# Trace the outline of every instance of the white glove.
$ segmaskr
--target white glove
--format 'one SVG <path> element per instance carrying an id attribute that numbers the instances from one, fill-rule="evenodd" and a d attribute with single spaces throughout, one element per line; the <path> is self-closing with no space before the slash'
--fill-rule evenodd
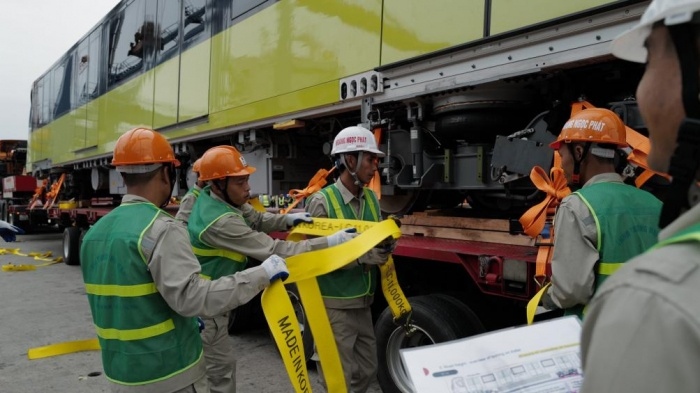
<path id="1" fill-rule="evenodd" d="M 0 236 L 7 242 L 14 242 L 16 239 L 16 234 L 24 234 L 24 231 L 20 228 L 4 221 L 0 220 Z"/>
<path id="2" fill-rule="evenodd" d="M 305 212 L 301 213 L 291 213 L 286 215 L 286 223 L 288 227 L 292 227 L 297 225 L 303 222 L 310 223 L 314 222 L 309 213 Z"/>
<path id="3" fill-rule="evenodd" d="M 287 279 L 289 275 L 289 272 L 286 265 L 285 259 L 273 254 L 264 261 L 263 261 L 261 265 L 265 270 L 271 282 L 280 279 L 283 281 Z"/>
<path id="4" fill-rule="evenodd" d="M 348 228 L 339 231 L 333 234 L 326 237 L 328 243 L 328 247 L 332 247 L 346 242 L 354 238 L 359 235 L 356 231 L 356 228 Z"/>

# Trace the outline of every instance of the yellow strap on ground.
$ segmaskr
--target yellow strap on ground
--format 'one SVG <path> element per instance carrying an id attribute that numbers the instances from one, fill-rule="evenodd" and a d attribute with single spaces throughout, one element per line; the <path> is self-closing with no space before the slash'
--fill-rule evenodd
<path id="1" fill-rule="evenodd" d="M 289 235 L 288 240 L 300 240 L 306 235 L 325 236 L 346 228 L 356 227 L 360 235 L 354 239 L 338 246 L 297 255 L 287 258 L 287 265 L 290 275 L 285 283 L 292 283 L 296 282 L 309 325 L 314 334 L 317 349 L 323 369 L 328 391 L 335 392 L 347 392 L 338 352 L 317 281 L 316 277 L 333 271 L 355 261 L 384 239 L 390 236 L 398 238 L 401 232 L 394 220 L 386 220 L 379 223 L 355 220 L 314 218 L 314 223 L 303 223 L 296 226 Z M 312 392 L 305 364 L 301 331 L 290 300 L 281 281 L 277 281 L 263 292 L 262 301 L 264 313 L 279 349 L 295 392 Z M 393 271 L 393 265 L 388 271 Z"/>
<path id="2" fill-rule="evenodd" d="M 528 302 L 527 309 L 527 325 L 531 325 L 534 321 L 535 314 L 541 298 L 547 290 L 551 285 L 551 282 L 543 286 L 532 299 Z"/>
<path id="3" fill-rule="evenodd" d="M 101 350 L 98 339 L 94 338 L 93 339 L 65 342 L 29 349 L 27 356 L 31 360 L 55 356 L 77 352 L 92 350 Z"/>
<path id="4" fill-rule="evenodd" d="M 2 270 L 5 271 L 27 271 L 36 270 L 36 266 L 34 265 L 27 265 L 19 264 L 21 265 L 10 264 L 6 264 L 2 266 Z"/>
<path id="5" fill-rule="evenodd" d="M 26 254 L 20 252 L 20 248 L 9 249 L 11 248 L 0 248 L 0 255 L 9 255 L 7 254 L 22 256 L 33 257 L 34 260 L 48 262 L 43 264 L 33 265 L 28 265 L 20 264 L 22 265 L 7 264 L 2 266 L 2 271 L 32 271 L 39 267 L 43 267 L 63 262 L 63 257 L 49 258 L 53 255 L 51 251 L 43 252 L 30 252 Z"/>

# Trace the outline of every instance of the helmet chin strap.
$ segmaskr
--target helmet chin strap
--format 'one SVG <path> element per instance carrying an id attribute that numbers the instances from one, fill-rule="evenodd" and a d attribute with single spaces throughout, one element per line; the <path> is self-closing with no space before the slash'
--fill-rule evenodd
<path id="1" fill-rule="evenodd" d="M 240 206 L 233 203 L 233 202 L 230 198 L 227 192 L 228 184 L 230 177 L 225 177 L 225 179 L 221 180 L 220 179 L 213 182 L 212 183 L 220 192 L 222 195 L 225 202 L 232 206 L 237 207 L 235 208 L 240 208 Z M 223 181 L 223 187 L 220 186 Z"/>
<path id="2" fill-rule="evenodd" d="M 340 162 L 348 171 L 352 177 L 354 181 L 354 185 L 359 186 L 357 187 L 362 187 L 365 185 L 359 179 L 357 175 L 357 170 L 359 166 L 359 163 L 362 162 L 363 155 L 363 151 L 359 151 L 358 154 L 357 162 L 356 164 L 355 171 L 352 171 L 347 164 L 346 160 L 345 159 L 345 154 L 342 154 L 340 158 Z"/>
<path id="3" fill-rule="evenodd" d="M 175 166 L 171 163 L 167 164 L 162 165 L 167 168 L 169 180 L 170 182 L 170 191 L 167 198 L 165 200 L 161 205 L 160 208 L 163 209 L 169 204 L 174 189 L 176 177 L 176 171 Z"/>
<path id="4" fill-rule="evenodd" d="M 699 66 L 693 26 L 686 24 L 667 26 L 669 32 L 676 49 L 681 69 L 682 83 L 682 94 L 683 104 L 686 116 L 679 127 L 676 143 L 676 147 L 670 160 L 669 173 L 672 179 L 671 184 L 666 193 L 660 217 L 659 225 L 662 229 L 673 221 L 686 209 L 690 207 L 689 195 L 695 180 L 700 164 L 700 112 L 698 66 Z"/>
<path id="5" fill-rule="evenodd" d="M 586 157 L 591 146 L 591 142 L 584 144 L 582 154 L 580 159 L 576 159 L 575 145 L 571 144 L 567 144 L 567 147 L 569 150 L 574 162 L 574 166 L 572 176 L 572 181 L 570 185 L 570 189 L 576 190 L 580 189 L 582 185 L 580 183 L 580 167 L 582 162 Z"/>

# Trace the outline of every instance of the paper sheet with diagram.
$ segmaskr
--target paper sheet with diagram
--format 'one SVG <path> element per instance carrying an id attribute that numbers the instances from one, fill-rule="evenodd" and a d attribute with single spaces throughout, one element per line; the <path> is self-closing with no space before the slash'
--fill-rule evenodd
<path id="1" fill-rule="evenodd" d="M 576 316 L 570 316 L 537 323 L 529 326 L 507 329 L 472 337 L 434 345 L 401 350 L 401 356 L 417 393 L 502 393 L 507 392 L 530 393 L 571 393 L 579 391 L 583 379 L 579 346 L 581 330 L 581 322 Z"/>

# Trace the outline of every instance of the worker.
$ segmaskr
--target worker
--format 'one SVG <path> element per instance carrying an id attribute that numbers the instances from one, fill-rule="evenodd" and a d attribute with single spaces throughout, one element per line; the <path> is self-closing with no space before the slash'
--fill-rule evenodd
<path id="1" fill-rule="evenodd" d="M 378 273 L 376 266 L 386 262 L 395 244 L 393 238 L 383 241 L 383 247 L 374 248 L 358 260 L 340 269 L 317 278 L 340 357 L 348 392 L 361 393 L 366 392 L 377 373 L 376 339 L 374 334 L 371 310 Z M 305 209 L 314 217 L 323 217 L 380 222 L 381 212 L 377 197 L 373 191 L 366 186 L 372 179 L 377 171 L 379 158 L 386 155 L 377 148 L 374 135 L 367 129 L 357 126 L 343 128 L 335 137 L 331 152 L 340 174 L 337 181 L 311 196 Z M 321 364 L 318 363 L 320 382 L 325 387 Z M 314 359 L 319 360 L 316 352 Z"/>
<path id="2" fill-rule="evenodd" d="M 200 277 L 200 265 L 193 253 L 185 225 L 159 208 L 168 203 L 174 185 L 175 169 L 179 164 L 170 145 L 162 135 L 150 129 L 136 128 L 125 133 L 116 142 L 112 163 L 122 175 L 127 189 L 120 205 L 97 222 L 85 233 L 81 249 L 83 279 L 100 345 L 104 370 L 114 392 L 209 392 L 200 336 L 195 316 L 220 314 L 250 300 L 274 280 L 289 276 L 284 259 L 273 255 L 257 267 L 215 280 L 206 280 Z"/>
<path id="3" fill-rule="evenodd" d="M 548 309 L 564 309 L 566 314 L 573 314 L 583 318 L 584 309 L 599 286 L 627 260 L 647 250 L 655 241 L 658 231 L 658 221 L 661 203 L 656 197 L 645 191 L 624 183 L 620 175 L 615 172 L 616 149 L 627 147 L 625 125 L 613 111 L 601 108 L 590 108 L 576 113 L 563 127 L 557 140 L 550 145 L 561 157 L 561 164 L 570 187 L 574 192 L 563 199 L 555 214 L 554 221 L 554 246 L 551 264 L 552 273 L 551 286 L 543 296 L 542 305 Z"/>
<path id="4" fill-rule="evenodd" d="M 192 171 L 197 178 L 193 187 L 186 194 L 181 201 L 178 211 L 175 218 L 185 222 L 187 222 L 192 209 L 197 197 L 206 184 L 203 181 L 199 180 L 199 166 L 201 163 L 201 159 L 197 159 L 192 166 Z"/>
<path id="5" fill-rule="evenodd" d="M 24 230 L 3 220 L 0 220 L 0 237 L 2 237 L 5 242 L 12 242 L 16 241 L 16 234 L 25 234 Z"/>
<path id="6" fill-rule="evenodd" d="M 647 64 L 636 94 L 640 112 L 648 129 L 651 146 L 648 162 L 651 168 L 670 175 L 673 181 L 665 193 L 660 222 L 659 242 L 649 251 L 631 260 L 602 286 L 592 301 L 583 328 L 581 346 L 584 374 L 583 393 L 629 392 L 641 393 L 662 392 L 700 392 L 700 374 L 696 371 L 700 360 L 700 229 L 700 189 L 698 185 L 700 162 L 700 110 L 698 76 L 699 69 L 700 0 L 654 0 L 649 5 L 638 24 L 613 41 L 612 53 L 622 59 Z"/>
<path id="7" fill-rule="evenodd" d="M 272 239 L 267 233 L 275 231 L 285 231 L 302 222 L 312 222 L 310 216 L 306 212 L 292 213 L 287 215 L 258 212 L 248 203 L 250 196 L 249 177 L 255 172 L 255 168 L 248 165 L 238 150 L 231 146 L 218 146 L 207 150 L 201 158 L 199 180 L 209 183 L 198 196 L 188 220 L 188 229 L 193 249 L 202 266 L 202 274 L 206 277 L 213 279 L 245 269 L 249 258 L 263 260 L 274 254 L 285 257 L 340 244 L 353 238 L 356 234 L 343 230 L 329 236 L 296 242 Z M 234 392 L 236 388 L 234 350 L 228 334 L 228 312 L 204 319 L 205 326 L 202 337 L 207 365 L 207 372 L 212 392 Z"/>

